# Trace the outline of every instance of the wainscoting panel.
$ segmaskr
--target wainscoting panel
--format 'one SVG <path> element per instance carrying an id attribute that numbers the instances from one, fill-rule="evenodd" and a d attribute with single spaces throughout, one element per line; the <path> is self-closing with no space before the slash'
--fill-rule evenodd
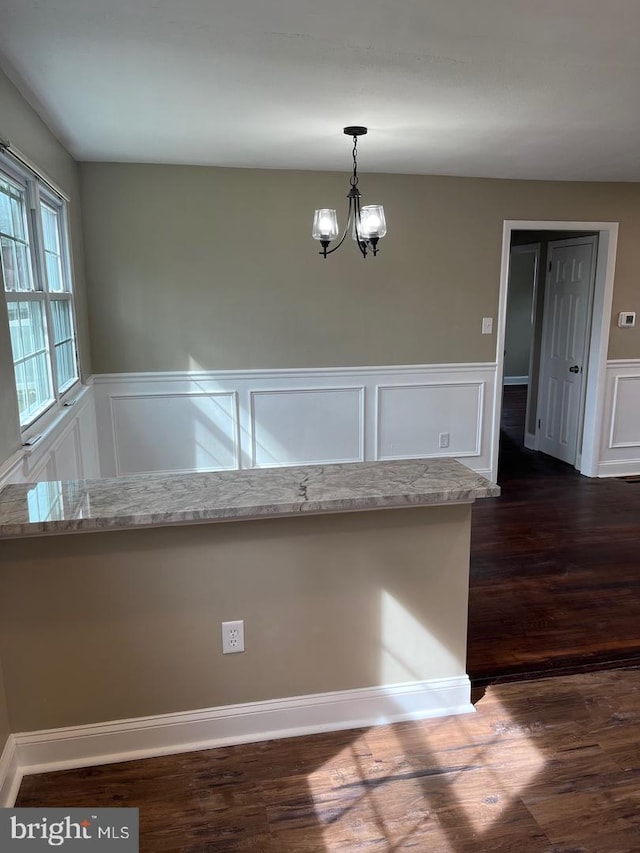
<path id="1" fill-rule="evenodd" d="M 52 450 L 52 455 L 54 456 L 56 472 L 61 471 L 65 472 L 64 478 L 60 477 L 58 479 L 81 479 L 83 475 L 82 451 L 79 422 L 76 417 L 72 423 L 56 443 Z"/>
<path id="2" fill-rule="evenodd" d="M 481 453 L 484 382 L 456 382 L 413 385 L 379 386 L 377 390 L 377 459 L 384 460 L 417 457 L 478 457 Z"/>
<path id="3" fill-rule="evenodd" d="M 623 476 L 640 474 L 640 360 L 612 360 L 607 363 L 603 420 L 602 440 L 598 476 Z"/>
<path id="4" fill-rule="evenodd" d="M 251 391 L 251 428 L 252 434 L 251 467 L 362 461 L 364 457 L 364 387 L 296 389 Z"/>
<path id="5" fill-rule="evenodd" d="M 474 470 L 491 478 L 496 365 L 489 363 L 290 370 L 102 374 L 80 387 L 73 403 L 43 424 L 41 438 L 31 447 L 23 447 L 0 465 L 0 484 L 83 478 L 109 477 L 132 472 L 218 470 L 288 464 L 443 456 L 458 458 Z M 597 476 L 640 475 L 640 359 L 608 361 L 604 396 L 602 438 Z M 449 448 L 440 448 L 440 433 L 449 433 Z"/>
<path id="6" fill-rule="evenodd" d="M 619 448 L 640 447 L 640 374 L 631 376 L 616 376 L 614 380 L 612 414 L 609 441 L 609 448 Z"/>
<path id="7" fill-rule="evenodd" d="M 112 395 L 110 399 L 116 475 L 158 472 L 174 473 L 234 469 L 239 468 L 237 402 L 235 392 L 188 393 Z"/>
<path id="8" fill-rule="evenodd" d="M 94 478 L 100 476 L 93 394 L 92 386 L 81 386 L 70 404 L 43 421 L 40 437 L 30 446 L 25 446 L 3 465 L 0 471 L 0 488 L 7 483 L 39 482 L 61 479 L 73 479 Z"/>
<path id="9" fill-rule="evenodd" d="M 401 458 L 453 456 L 481 474 L 491 477 L 492 417 L 496 372 L 496 364 L 462 364 L 391 366 L 286 370 L 215 371 L 96 375 L 93 380 L 101 472 L 105 477 L 140 472 L 197 471 Z M 440 448 L 439 433 L 449 433 L 449 448 Z"/>

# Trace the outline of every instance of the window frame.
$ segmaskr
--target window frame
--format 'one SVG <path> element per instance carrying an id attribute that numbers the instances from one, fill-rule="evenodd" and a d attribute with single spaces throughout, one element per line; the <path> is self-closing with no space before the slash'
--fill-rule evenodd
<path id="1" fill-rule="evenodd" d="M 76 391 L 81 381 L 81 367 L 78 346 L 78 330 L 70 234 L 69 199 L 57 191 L 45 177 L 12 156 L 11 152 L 0 149 L 0 177 L 17 186 L 24 196 L 27 241 L 29 245 L 29 256 L 32 290 L 6 290 L 1 265 L 0 270 L 0 284 L 8 309 L 9 303 L 36 302 L 43 306 L 48 375 L 50 380 L 51 396 L 33 416 L 23 422 L 19 420 L 20 431 L 24 443 L 41 431 L 49 416 L 57 414 Z M 73 341 L 73 360 L 75 375 L 66 386 L 58 386 L 58 359 L 54 328 L 52 302 L 61 301 L 68 303 L 71 328 L 71 338 L 64 341 Z M 59 246 L 62 290 L 51 290 L 49 285 L 43 223 L 43 203 L 57 214 L 57 233 Z M 16 358 L 11 346 L 15 393 L 18 400 L 18 386 L 14 368 L 24 358 Z M 7 331 L 9 334 L 9 319 L 7 315 Z"/>

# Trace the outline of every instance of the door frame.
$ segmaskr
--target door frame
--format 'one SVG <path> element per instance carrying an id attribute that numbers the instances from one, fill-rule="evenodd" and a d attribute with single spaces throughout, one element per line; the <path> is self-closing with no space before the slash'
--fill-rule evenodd
<path id="1" fill-rule="evenodd" d="M 589 350 L 582 436 L 582 452 L 578 470 L 585 476 L 593 477 L 597 475 L 603 420 L 606 370 L 618 236 L 618 222 L 504 220 L 503 226 L 502 249 L 496 349 L 496 392 L 494 396 L 492 427 L 491 475 L 494 483 L 497 478 L 504 367 L 504 352 L 511 238 L 513 231 L 598 231 L 598 248 L 596 262 L 592 320 L 589 338 Z"/>

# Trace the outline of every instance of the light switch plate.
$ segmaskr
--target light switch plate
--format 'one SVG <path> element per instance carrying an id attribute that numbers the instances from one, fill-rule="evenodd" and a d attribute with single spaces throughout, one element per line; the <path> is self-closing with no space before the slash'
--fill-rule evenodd
<path id="1" fill-rule="evenodd" d="M 489 317 L 482 318 L 482 334 L 491 334 L 493 326 L 493 318 Z"/>

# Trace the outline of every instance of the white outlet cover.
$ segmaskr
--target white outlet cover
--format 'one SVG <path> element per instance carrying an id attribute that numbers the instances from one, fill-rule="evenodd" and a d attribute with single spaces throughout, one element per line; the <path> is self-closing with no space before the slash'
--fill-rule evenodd
<path id="1" fill-rule="evenodd" d="M 223 654 L 229 654 L 245 652 L 244 627 L 244 622 L 241 620 L 236 620 L 221 623 L 222 637 L 222 648 Z"/>

